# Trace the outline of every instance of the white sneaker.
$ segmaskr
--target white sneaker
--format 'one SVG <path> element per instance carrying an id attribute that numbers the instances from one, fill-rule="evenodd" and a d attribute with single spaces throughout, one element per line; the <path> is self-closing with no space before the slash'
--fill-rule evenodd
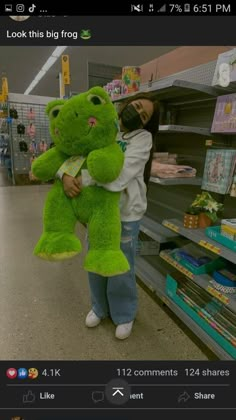
<path id="1" fill-rule="evenodd" d="M 88 314 L 85 321 L 85 325 L 88 327 L 93 328 L 91 327 L 96 327 L 101 322 L 101 318 L 98 317 L 92 309 Z"/>
<path id="2" fill-rule="evenodd" d="M 129 337 L 132 331 L 133 323 L 135 321 L 131 321 L 131 322 L 123 324 L 121 324 L 117 326 L 115 334 L 116 338 L 121 339 L 121 340 L 125 339 Z"/>

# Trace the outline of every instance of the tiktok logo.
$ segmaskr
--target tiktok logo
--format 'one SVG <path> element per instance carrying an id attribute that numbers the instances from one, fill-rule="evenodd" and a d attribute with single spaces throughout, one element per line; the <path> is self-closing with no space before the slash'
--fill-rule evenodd
<path id="1" fill-rule="evenodd" d="M 36 7 L 35 3 L 34 5 L 33 3 L 30 8 L 29 6 L 28 12 L 29 10 L 29 13 L 33 13 Z"/>

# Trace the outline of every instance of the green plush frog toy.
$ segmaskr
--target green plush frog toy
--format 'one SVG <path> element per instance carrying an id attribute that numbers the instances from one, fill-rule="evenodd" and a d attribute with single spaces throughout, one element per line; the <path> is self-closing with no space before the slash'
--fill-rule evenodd
<path id="1" fill-rule="evenodd" d="M 118 177 L 123 167 L 124 155 L 116 141 L 118 126 L 117 112 L 108 95 L 102 87 L 93 87 L 89 91 L 82 93 L 67 100 L 54 100 L 47 105 L 46 111 L 50 120 L 50 133 L 56 146 L 45 152 L 32 163 L 32 174 L 43 182 L 55 178 L 59 170 L 77 177 L 83 169 L 87 170 L 92 178 L 99 184 L 110 183 Z M 88 226 L 89 242 L 89 250 L 85 258 L 84 267 L 87 271 L 93 272 L 104 276 L 113 276 L 129 271 L 129 264 L 120 247 L 121 226 L 119 208 L 120 193 L 107 191 L 103 187 L 95 185 L 83 188 L 77 197 L 70 199 L 65 194 L 61 180 L 57 178 L 47 197 L 44 210 L 44 231 L 34 250 L 34 254 L 44 259 L 57 261 L 73 257 L 81 251 L 81 242 L 75 234 L 75 228 L 77 220 Z"/>

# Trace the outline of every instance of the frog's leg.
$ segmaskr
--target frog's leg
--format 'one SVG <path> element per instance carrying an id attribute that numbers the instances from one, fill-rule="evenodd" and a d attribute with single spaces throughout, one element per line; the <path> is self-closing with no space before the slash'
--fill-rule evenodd
<path id="1" fill-rule="evenodd" d="M 121 227 L 119 207 L 119 203 L 120 193 L 114 192 L 110 192 L 100 187 L 92 186 L 83 189 L 79 197 L 78 204 L 78 216 L 80 221 L 85 222 L 88 216 L 89 250 L 85 258 L 84 267 L 87 271 L 93 272 L 107 277 L 124 273 L 129 270 L 129 263 L 120 248 L 121 232 Z"/>
<path id="2" fill-rule="evenodd" d="M 72 200 L 66 197 L 61 181 L 57 180 L 48 195 L 46 201 L 44 209 L 44 218 L 43 216 L 44 229 L 43 233 L 34 250 L 34 254 L 46 260 L 55 260 L 55 261 L 73 257 L 81 251 L 81 242 L 75 234 L 74 231 L 77 220 L 72 207 Z"/>

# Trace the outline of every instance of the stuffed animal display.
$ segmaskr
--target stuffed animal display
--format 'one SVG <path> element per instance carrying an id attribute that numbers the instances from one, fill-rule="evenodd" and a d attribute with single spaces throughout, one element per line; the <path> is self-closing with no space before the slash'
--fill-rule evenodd
<path id="1" fill-rule="evenodd" d="M 124 155 L 116 141 L 118 126 L 117 113 L 108 95 L 102 87 L 94 87 L 88 91 L 66 100 L 56 100 L 49 103 L 46 110 L 50 120 L 50 133 L 55 146 L 44 153 L 33 162 L 32 167 L 33 175 L 44 182 L 55 178 L 59 169 L 66 173 L 71 174 L 71 168 L 67 173 L 67 168 L 72 167 L 75 176 L 79 175 L 83 169 L 87 170 L 92 178 L 99 184 L 110 183 L 118 177 L 123 167 Z M 81 192 L 74 199 L 68 198 L 65 194 L 61 180 L 57 179 L 48 194 L 44 209 L 44 231 L 34 250 L 35 255 L 48 260 L 61 260 L 72 257 L 79 253 L 82 247 L 79 238 L 74 234 L 77 220 L 88 226 L 89 248 L 84 261 L 84 269 L 105 276 L 112 276 L 123 273 L 129 270 L 129 264 L 120 247 L 121 226 L 119 208 L 120 193 L 106 190 L 100 186 L 94 185 L 82 188 Z"/>

